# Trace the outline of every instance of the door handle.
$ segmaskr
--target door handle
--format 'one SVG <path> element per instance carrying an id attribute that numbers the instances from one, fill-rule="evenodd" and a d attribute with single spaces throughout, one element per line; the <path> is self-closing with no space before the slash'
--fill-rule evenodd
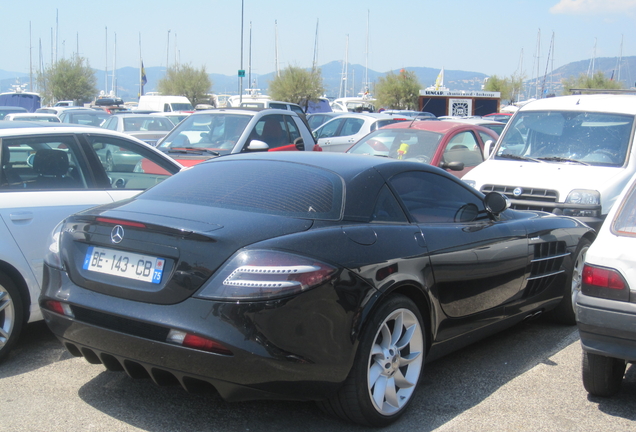
<path id="1" fill-rule="evenodd" d="M 9 218 L 13 221 L 24 221 L 33 219 L 33 213 L 31 212 L 19 212 L 15 213 L 10 213 Z"/>

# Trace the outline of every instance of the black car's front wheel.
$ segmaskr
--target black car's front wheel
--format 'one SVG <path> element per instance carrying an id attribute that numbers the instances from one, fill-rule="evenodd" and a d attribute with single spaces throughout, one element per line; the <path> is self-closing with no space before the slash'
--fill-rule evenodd
<path id="1" fill-rule="evenodd" d="M 369 426 L 385 426 L 395 421 L 405 410 L 412 398 L 423 370 L 426 343 L 422 317 L 416 305 L 407 297 L 400 295 L 393 295 L 376 310 L 363 332 L 355 362 L 349 376 L 338 393 L 330 399 L 319 403 L 324 410 L 331 414 L 353 422 Z"/>
<path id="2" fill-rule="evenodd" d="M 586 238 L 582 238 L 579 243 L 573 256 L 572 265 L 567 278 L 564 292 L 564 296 L 562 300 L 552 313 L 552 317 L 558 322 L 569 325 L 576 325 L 576 300 L 581 290 L 583 269 L 587 252 L 592 242 Z"/>

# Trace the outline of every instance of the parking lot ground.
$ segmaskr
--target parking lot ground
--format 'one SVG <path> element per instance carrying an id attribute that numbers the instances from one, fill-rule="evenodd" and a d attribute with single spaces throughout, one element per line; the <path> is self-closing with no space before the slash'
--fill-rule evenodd
<path id="1" fill-rule="evenodd" d="M 576 328 L 556 325 L 544 320 L 522 324 L 427 365 L 422 383 L 408 411 L 397 423 L 382 430 L 389 431 L 604 431 L 635 431 L 636 425 L 636 366 L 629 367 L 620 393 L 611 399 L 589 397 L 581 384 L 581 351 Z M 102 431 L 151 431 L 155 432 L 190 431 L 363 431 L 369 429 L 344 423 L 326 416 L 313 403 L 266 401 L 226 403 L 211 395 L 191 395 L 176 387 L 158 387 L 148 380 L 132 380 L 123 373 L 106 372 L 101 365 L 92 365 L 67 353 L 41 322 L 28 325 L 23 339 L 7 361 L 0 366 L 0 430 L 13 432 Z"/>

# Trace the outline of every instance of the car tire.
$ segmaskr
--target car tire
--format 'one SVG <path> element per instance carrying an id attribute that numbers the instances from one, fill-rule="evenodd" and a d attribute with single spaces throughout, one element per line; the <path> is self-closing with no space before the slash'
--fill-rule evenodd
<path id="1" fill-rule="evenodd" d="M 420 378 L 424 363 L 426 344 L 423 321 L 417 306 L 409 299 L 402 295 L 392 295 L 373 313 L 363 331 L 353 367 L 348 377 L 336 395 L 327 400 L 318 402 L 319 406 L 328 414 L 359 424 L 375 427 L 387 426 L 395 421 L 403 414 L 411 400 Z"/>
<path id="2" fill-rule="evenodd" d="M 4 274 L 0 272 L 0 361 L 5 360 L 17 340 L 24 324 L 24 313 L 22 299 L 18 289 L 10 278 Z"/>
<path id="3" fill-rule="evenodd" d="M 588 393 L 595 396 L 608 397 L 613 395 L 619 391 L 621 386 L 627 363 L 623 360 L 587 352 L 583 351 L 582 374 L 584 387 Z"/>
<path id="4" fill-rule="evenodd" d="M 582 273 L 586 254 L 592 242 L 586 238 L 582 238 L 579 243 L 573 257 L 571 268 L 567 277 L 567 281 L 565 285 L 564 296 L 560 303 L 552 312 L 552 316 L 555 321 L 563 324 L 572 325 L 576 325 L 576 298 L 581 289 L 582 277 Z"/>

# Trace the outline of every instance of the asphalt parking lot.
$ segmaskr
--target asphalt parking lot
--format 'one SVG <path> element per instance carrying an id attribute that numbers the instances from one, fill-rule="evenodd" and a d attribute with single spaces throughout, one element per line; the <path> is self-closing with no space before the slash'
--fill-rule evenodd
<path id="1" fill-rule="evenodd" d="M 409 409 L 400 421 L 383 431 L 636 431 L 636 366 L 629 367 L 620 393 L 611 399 L 589 397 L 581 384 L 581 352 L 576 328 L 556 325 L 544 319 L 520 325 L 425 366 L 423 381 Z M 155 431 L 349 431 L 368 430 L 327 417 L 312 403 L 263 401 L 227 404 L 211 395 L 193 395 L 185 393 L 180 387 L 158 387 L 149 381 L 132 380 L 123 373 L 108 372 L 100 365 L 92 365 L 67 353 L 42 322 L 29 325 L 19 345 L 0 367 L 0 431 Z"/>

